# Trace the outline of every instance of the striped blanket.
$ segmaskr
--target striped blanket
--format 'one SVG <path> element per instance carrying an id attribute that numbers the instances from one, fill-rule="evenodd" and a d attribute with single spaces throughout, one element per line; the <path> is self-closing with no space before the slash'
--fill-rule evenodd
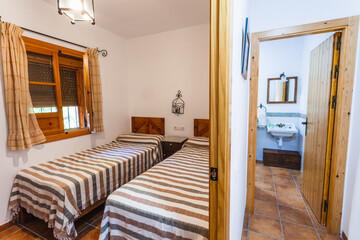
<path id="1" fill-rule="evenodd" d="M 74 239 L 77 235 L 74 225 L 74 220 L 80 215 L 82 211 L 96 202 L 106 197 L 119 187 L 145 171 L 162 160 L 161 148 L 159 144 L 161 139 L 161 136 L 155 136 L 133 135 L 133 141 L 122 141 L 121 137 L 118 142 L 114 142 L 41 164 L 19 171 L 15 178 L 13 185 L 9 202 L 9 208 L 14 219 L 21 207 L 25 208 L 28 212 L 41 219 L 48 222 L 49 227 L 54 227 L 54 236 L 59 239 Z M 126 139 L 132 138 L 126 135 Z"/>
<path id="2" fill-rule="evenodd" d="M 173 155 L 134 179 L 117 190 L 108 197 L 106 204 L 102 222 L 100 239 L 104 240 L 111 239 L 190 239 L 194 240 L 199 239 L 208 239 L 208 223 L 209 177 L 209 152 L 208 147 L 200 147 L 193 144 L 189 144 Z"/>

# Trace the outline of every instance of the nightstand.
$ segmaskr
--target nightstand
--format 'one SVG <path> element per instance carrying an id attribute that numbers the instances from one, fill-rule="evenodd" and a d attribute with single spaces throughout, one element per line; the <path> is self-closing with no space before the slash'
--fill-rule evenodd
<path id="1" fill-rule="evenodd" d="M 172 155 L 176 152 L 180 150 L 185 142 L 186 142 L 188 138 L 184 137 L 174 136 L 168 136 L 161 140 L 163 155 L 163 159 L 165 159 Z"/>

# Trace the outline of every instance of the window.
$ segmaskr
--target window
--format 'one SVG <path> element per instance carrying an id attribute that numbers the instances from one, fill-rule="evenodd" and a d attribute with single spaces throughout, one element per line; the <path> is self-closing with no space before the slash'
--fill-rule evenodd
<path id="1" fill-rule="evenodd" d="M 25 37 L 23 37 L 27 51 L 29 79 L 29 87 L 33 105 L 32 111 L 35 113 L 39 124 L 48 142 L 82 135 L 90 133 L 90 122 L 87 116 L 91 109 L 89 80 L 88 73 L 87 64 L 84 64 L 86 57 L 85 53 L 62 47 Z"/>

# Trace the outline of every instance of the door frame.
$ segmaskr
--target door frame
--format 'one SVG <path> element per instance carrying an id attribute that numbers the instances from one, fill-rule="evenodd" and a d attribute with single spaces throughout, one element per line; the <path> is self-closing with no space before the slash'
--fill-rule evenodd
<path id="1" fill-rule="evenodd" d="M 214 181 L 210 180 L 209 187 L 209 240 L 225 239 L 229 239 L 229 216 L 230 194 L 230 100 L 230 82 L 229 73 L 230 69 L 229 64 L 230 56 L 229 52 L 230 44 L 229 40 L 230 28 L 230 0 L 210 0 L 210 89 L 210 151 L 210 167 L 217 168 L 218 181 Z"/>
<path id="2" fill-rule="evenodd" d="M 359 24 L 359 15 L 350 17 L 284 28 L 267 31 L 253 33 L 251 41 L 250 91 L 249 106 L 248 154 L 247 185 L 247 202 L 246 213 L 254 214 L 255 185 L 256 150 L 257 124 L 258 83 L 259 67 L 259 60 L 260 42 L 261 42 L 288 38 L 342 30 L 341 50 L 340 54 L 338 86 L 336 101 L 337 103 L 335 115 L 334 136 L 332 148 L 329 193 L 327 227 L 328 232 L 335 235 L 340 235 L 345 175 L 348 141 L 350 122 L 352 97 L 358 36 Z"/>

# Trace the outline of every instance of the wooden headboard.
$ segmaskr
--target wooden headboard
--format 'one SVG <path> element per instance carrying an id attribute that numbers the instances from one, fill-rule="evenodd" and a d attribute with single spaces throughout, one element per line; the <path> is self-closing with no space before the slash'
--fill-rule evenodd
<path id="1" fill-rule="evenodd" d="M 142 117 L 132 117 L 132 132 L 134 133 L 153 134 L 165 135 L 165 119 L 163 118 Z"/>
<path id="2" fill-rule="evenodd" d="M 194 136 L 209 137 L 210 135 L 210 124 L 209 119 L 194 119 Z"/>

